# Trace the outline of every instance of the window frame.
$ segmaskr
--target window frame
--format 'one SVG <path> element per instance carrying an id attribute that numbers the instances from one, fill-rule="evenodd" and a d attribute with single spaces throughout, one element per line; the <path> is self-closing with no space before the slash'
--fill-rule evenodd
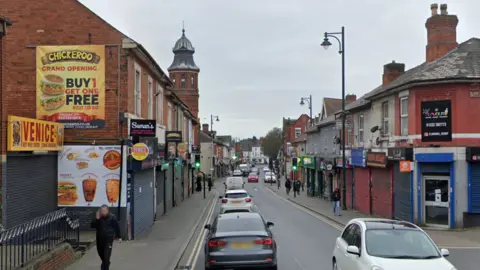
<path id="1" fill-rule="evenodd" d="M 157 94 L 156 92 L 157 98 L 156 115 L 157 119 L 157 123 L 162 124 L 163 124 L 164 119 L 163 118 L 164 111 L 163 113 L 164 103 L 164 94 L 162 86 L 159 84 L 157 84 Z"/>
<path id="2" fill-rule="evenodd" d="M 167 127 L 170 132 L 172 129 L 173 122 L 172 117 L 173 116 L 172 113 L 173 109 L 172 108 L 172 104 L 169 102 L 168 101 L 167 108 L 168 108 L 167 111 Z"/>
<path id="3" fill-rule="evenodd" d="M 400 113 L 399 111 L 400 119 L 400 135 L 403 136 L 408 136 L 408 96 L 404 97 L 401 97 L 400 100 L 399 105 L 400 103 Z M 406 112 L 403 112 L 403 102 L 406 102 L 407 107 Z M 406 129 L 404 129 L 404 124 L 406 124 Z"/>
<path id="4" fill-rule="evenodd" d="M 363 114 L 359 114 L 358 117 L 358 141 L 359 143 L 363 143 L 364 141 L 364 116 Z"/>
<path id="5" fill-rule="evenodd" d="M 387 101 L 383 102 L 382 103 L 382 124 L 382 131 L 383 135 L 388 135 L 389 133 L 389 102 Z"/>
<path id="6" fill-rule="evenodd" d="M 134 114 L 138 116 L 141 116 L 141 76 L 142 78 L 141 70 L 139 69 L 135 69 L 135 80 L 134 99 Z"/>
<path id="7" fill-rule="evenodd" d="M 297 127 L 296 126 L 294 130 L 295 134 L 295 138 L 298 138 L 301 134 L 301 128 Z M 299 132 L 297 136 L 297 129 Z"/>
<path id="8" fill-rule="evenodd" d="M 182 75 L 181 78 L 180 83 L 180 87 L 182 88 L 186 88 L 186 80 L 185 75 Z"/>
<path id="9" fill-rule="evenodd" d="M 153 98 L 153 82 L 151 78 L 149 78 L 148 83 L 148 119 L 153 119 L 153 103 L 154 105 Z"/>
<path id="10" fill-rule="evenodd" d="M 195 88 L 195 77 L 192 73 L 191 78 L 191 83 L 190 81 L 191 85 L 191 88 Z"/>

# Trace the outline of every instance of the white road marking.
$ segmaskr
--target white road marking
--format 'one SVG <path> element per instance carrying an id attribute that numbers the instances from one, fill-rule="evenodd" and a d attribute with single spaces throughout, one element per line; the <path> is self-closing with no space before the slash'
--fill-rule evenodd
<path id="1" fill-rule="evenodd" d="M 309 210 L 304 207 L 300 206 L 293 202 L 289 200 L 284 198 L 268 188 L 265 188 L 268 190 L 274 195 L 293 206 L 302 211 L 323 222 L 340 231 L 344 230 L 343 229 L 343 226 L 341 226 L 322 216 L 318 214 L 313 211 Z"/>
<path id="2" fill-rule="evenodd" d="M 199 256 L 202 249 L 202 245 L 203 241 L 204 240 L 207 233 L 207 230 L 202 228 L 202 231 L 198 237 L 197 241 L 198 243 L 197 247 L 192 251 L 192 255 L 194 255 L 193 260 L 189 260 L 186 265 L 189 266 L 189 269 L 194 269 L 197 264 L 198 256 Z M 218 195 L 218 191 L 216 195 L 216 197 L 213 202 L 212 208 L 211 208 L 209 213 L 208 214 L 202 227 L 205 227 L 206 224 L 209 224 L 214 212 L 215 212 L 215 206 L 217 205 Z"/>
<path id="3" fill-rule="evenodd" d="M 301 269 L 305 269 L 297 258 L 293 255 L 292 255 L 295 261 L 300 267 Z"/>
<path id="4" fill-rule="evenodd" d="M 199 235 L 194 245 L 194 247 L 190 256 L 188 260 L 187 261 L 186 266 L 192 269 L 195 267 L 198 256 L 201 250 L 202 243 L 206 233 L 206 229 L 202 228 L 207 224 L 208 224 L 214 212 L 218 198 L 218 193 L 217 191 L 214 198 L 212 201 L 211 207 L 201 228 L 200 229 L 202 230 Z"/>

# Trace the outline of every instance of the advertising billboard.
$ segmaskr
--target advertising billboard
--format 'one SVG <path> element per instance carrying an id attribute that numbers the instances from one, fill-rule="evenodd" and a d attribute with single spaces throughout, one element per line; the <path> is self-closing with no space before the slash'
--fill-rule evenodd
<path id="1" fill-rule="evenodd" d="M 64 135 L 64 125 L 62 124 L 34 119 L 15 116 L 8 116 L 8 132 L 7 147 L 8 151 L 58 151 L 63 149 Z"/>
<path id="2" fill-rule="evenodd" d="M 81 45 L 77 46 L 36 46 L 36 119 L 64 123 L 66 128 L 87 129 L 100 129 L 105 127 L 105 45 Z"/>

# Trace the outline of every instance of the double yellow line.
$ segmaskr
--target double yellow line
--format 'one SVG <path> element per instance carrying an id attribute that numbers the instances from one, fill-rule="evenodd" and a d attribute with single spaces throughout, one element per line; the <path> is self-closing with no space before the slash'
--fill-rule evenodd
<path id="1" fill-rule="evenodd" d="M 207 231 L 208 230 L 204 229 L 204 226 L 209 223 L 214 213 L 218 199 L 218 194 L 214 197 L 213 202 L 209 211 L 201 227 L 200 226 L 201 231 L 196 241 L 195 242 L 194 247 L 190 256 L 187 261 L 186 265 L 188 269 L 194 269 L 196 265 L 199 255 L 202 249 L 202 247 L 203 241 L 207 233 Z"/>

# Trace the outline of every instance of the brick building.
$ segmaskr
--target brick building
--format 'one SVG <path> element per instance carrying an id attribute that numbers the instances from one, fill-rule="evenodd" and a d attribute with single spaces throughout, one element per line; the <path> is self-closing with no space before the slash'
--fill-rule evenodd
<path id="1" fill-rule="evenodd" d="M 2 41 L 1 81 L 2 91 L 2 162 L 3 167 L 2 182 L 2 224 L 6 227 L 11 227 L 64 206 L 57 200 L 58 188 L 65 187 L 59 181 L 59 176 L 68 178 L 78 191 L 76 199 L 67 205 L 70 212 L 81 219 L 83 228 L 87 227 L 93 212 L 108 197 L 108 203 L 119 210 L 119 218 L 126 236 L 133 237 L 141 233 L 153 224 L 154 218 L 169 210 L 187 197 L 189 185 L 184 182 L 187 176 L 183 173 L 177 174 L 185 163 L 172 161 L 170 166 L 159 166 L 164 155 L 165 129 L 183 132 L 183 137 L 174 152 L 179 151 L 181 144 L 189 143 L 190 131 L 197 122 L 197 118 L 185 102 L 177 94 L 172 82 L 155 60 L 144 47 L 121 32 L 76 0 L 60 1 L 55 9 L 47 8 L 51 3 L 45 0 L 36 1 L 16 0 L 3 3 L 0 12 L 8 17 L 15 26 Z M 101 75 L 105 82 L 97 91 L 99 103 L 95 106 L 84 106 L 77 110 L 85 110 L 98 107 L 103 113 L 89 115 L 88 111 L 79 111 L 78 115 L 88 115 L 69 124 L 70 118 L 55 136 L 59 145 L 62 140 L 65 146 L 54 151 L 43 149 L 41 143 L 30 149 L 7 152 L 6 139 L 7 116 L 20 116 L 34 124 L 38 122 L 37 117 L 47 121 L 45 125 L 57 120 L 53 117 L 39 116 L 39 104 L 44 104 L 44 96 L 38 93 L 38 67 L 40 58 L 44 66 L 54 62 L 40 57 L 39 52 L 47 46 L 50 50 L 66 48 L 61 55 L 75 55 L 75 50 L 90 55 L 94 55 L 98 65 L 97 71 L 89 74 Z M 152 128 L 156 133 L 155 137 L 131 136 L 131 122 L 156 120 L 156 127 L 144 123 L 144 128 Z M 98 167 L 96 157 L 109 149 L 118 152 L 120 156 L 113 155 L 119 166 L 111 169 L 106 165 Z M 148 155 L 142 159 L 129 158 L 134 143 L 143 143 L 149 148 Z M 89 183 L 96 183 L 90 200 L 83 190 L 88 186 L 78 178 L 80 168 L 84 169 L 80 177 L 89 177 Z M 73 165 L 71 173 L 57 173 L 57 167 L 66 170 L 62 163 L 66 156 L 70 157 Z M 107 181 L 108 176 L 113 189 L 117 188 L 117 199 L 110 201 L 109 189 L 100 181 Z M 70 93 L 74 91 L 68 83 L 62 86 Z M 94 150 L 98 153 L 83 157 L 84 153 Z M 96 54 L 89 52 L 90 48 L 100 48 Z M 106 168 L 116 175 L 99 172 Z M 103 174 L 92 180 L 91 174 Z M 71 69 L 81 66 L 80 62 L 76 62 Z M 75 49 L 60 46 L 79 46 Z M 108 161 L 106 152 L 103 161 Z M 56 17 L 52 21 L 45 17 Z M 44 83 L 46 76 L 39 81 Z M 127 205 L 135 205 L 130 209 Z M 126 200 L 133 200 L 131 204 Z"/>
<path id="2" fill-rule="evenodd" d="M 478 69 L 480 46 L 480 39 L 472 38 L 459 44 L 456 36 L 458 17 L 447 13 L 447 4 L 431 4 L 431 15 L 426 21 L 425 26 L 427 31 L 426 56 L 424 62 L 406 71 L 404 63 L 391 62 L 385 65 L 380 85 L 346 107 L 354 124 L 353 138 L 347 157 L 353 166 L 353 174 L 349 174 L 346 188 L 352 190 L 348 204 L 360 211 L 378 216 L 412 221 L 422 224 L 449 228 L 474 226 L 480 224 L 480 129 L 474 120 L 480 117 L 478 110 L 472 109 L 478 106 L 480 94 L 480 73 Z"/>

